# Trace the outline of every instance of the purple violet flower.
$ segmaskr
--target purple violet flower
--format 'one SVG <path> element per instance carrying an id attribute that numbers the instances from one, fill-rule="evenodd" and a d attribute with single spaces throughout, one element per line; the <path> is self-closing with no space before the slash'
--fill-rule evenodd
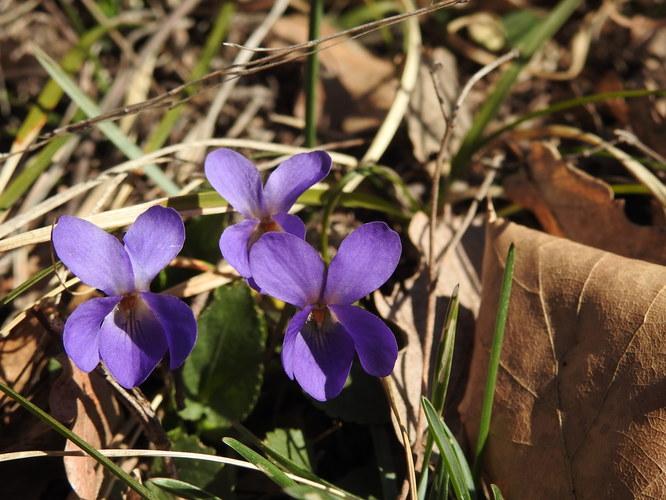
<path id="1" fill-rule="evenodd" d="M 181 250 L 185 236 L 183 221 L 176 210 L 155 205 L 139 216 L 124 236 L 123 242 L 88 221 L 70 216 L 62 216 L 53 230 L 52 239 L 55 250 L 62 262 L 84 283 L 103 291 L 108 297 L 90 299 L 77 307 L 67 320 L 64 328 L 63 341 L 67 354 L 82 372 L 91 372 L 102 359 L 111 373 L 126 389 L 137 386 L 145 380 L 168 350 L 170 354 L 170 368 L 174 369 L 181 365 L 190 353 L 196 340 L 197 326 L 191 308 L 174 296 L 151 293 L 149 289 L 150 282 Z"/>
<path id="2" fill-rule="evenodd" d="M 398 351 L 395 337 L 381 319 L 369 312 L 351 304 L 375 290 L 387 280 L 396 268 L 401 252 L 400 237 L 383 222 L 375 222 L 361 225 L 343 241 L 327 269 L 317 251 L 304 241 L 288 233 L 267 233 L 255 243 L 250 252 L 250 265 L 253 277 L 263 292 L 301 308 L 293 317 L 287 329 L 282 350 L 282 362 L 288 377 L 296 379 L 303 389 L 315 399 L 322 401 L 335 397 L 340 393 L 349 373 L 356 352 L 365 371 L 374 376 L 387 377 L 393 370 Z"/>
<path id="3" fill-rule="evenodd" d="M 221 236 L 219 244 L 222 255 L 227 261 L 240 275 L 248 280 L 252 277 L 248 260 L 248 251 L 263 233 L 274 231 L 283 231 L 294 235 L 301 239 L 305 238 L 305 225 L 298 217 L 287 213 L 299 196 L 316 183 L 325 178 L 331 168 L 331 158 L 325 151 L 316 151 L 298 154 L 286 160 L 272 172 L 263 187 L 259 171 L 255 165 L 240 154 L 228 149 L 218 149 L 207 155 L 205 162 L 205 174 L 212 186 L 230 205 L 246 219 L 225 229 Z"/>

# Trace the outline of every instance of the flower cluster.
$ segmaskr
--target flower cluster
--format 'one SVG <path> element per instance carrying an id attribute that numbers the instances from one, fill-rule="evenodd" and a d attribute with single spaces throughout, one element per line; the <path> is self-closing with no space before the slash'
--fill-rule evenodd
<path id="1" fill-rule="evenodd" d="M 316 400 L 327 400 L 339 394 L 349 374 L 356 353 L 364 370 L 372 375 L 382 377 L 392 372 L 397 356 L 397 343 L 390 329 L 375 315 L 353 304 L 382 285 L 395 270 L 401 253 L 400 238 L 384 222 L 373 222 L 360 226 L 342 242 L 336 255 L 327 267 L 314 248 L 305 242 L 305 224 L 296 216 L 288 213 L 300 195 L 327 175 L 331 166 L 331 156 L 321 151 L 295 155 L 276 168 L 263 186 L 258 168 L 233 150 L 219 149 L 209 154 L 205 162 L 206 175 L 211 184 L 245 220 L 230 226 L 222 233 L 219 244 L 222 255 L 253 288 L 300 308 L 288 326 L 282 349 L 282 362 L 287 375 Z M 184 227 L 178 211 L 154 205 L 138 217 L 121 241 L 89 222 L 75 217 L 62 216 L 53 230 L 53 245 L 60 259 L 83 282 L 102 291 L 106 296 L 85 301 L 69 317 L 64 327 L 63 341 L 66 352 L 81 370 L 89 372 L 102 360 L 121 385 L 129 388 L 143 383 L 168 350 L 172 370 L 182 364 L 194 346 L 198 329 L 192 311 L 176 297 L 149 292 L 150 281 L 181 251 L 185 236 Z"/>
<path id="2" fill-rule="evenodd" d="M 296 380 L 307 393 L 317 400 L 326 400 L 339 395 L 348 376 L 356 352 L 363 368 L 372 375 L 383 377 L 392 372 L 397 356 L 397 343 L 390 329 L 375 315 L 351 304 L 381 286 L 395 270 L 401 253 L 401 244 L 398 235 L 382 222 L 369 223 L 358 228 L 345 239 L 327 268 L 315 249 L 304 241 L 305 228 L 300 219 L 287 213 L 300 194 L 327 175 L 331 162 L 327 153 L 319 151 L 297 155 L 282 163 L 269 177 L 263 190 L 258 169 L 241 155 L 225 148 L 210 153 L 206 160 L 206 174 L 213 187 L 247 220 L 226 228 L 220 239 L 220 249 L 226 260 L 257 289 L 300 308 L 288 326 L 282 349 L 282 362 L 288 376 Z"/>

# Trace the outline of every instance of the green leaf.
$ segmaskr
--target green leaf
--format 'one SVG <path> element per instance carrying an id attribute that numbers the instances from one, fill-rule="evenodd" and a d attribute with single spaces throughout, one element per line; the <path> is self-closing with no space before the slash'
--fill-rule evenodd
<path id="1" fill-rule="evenodd" d="M 288 459 L 294 464 L 306 470 L 312 471 L 308 447 L 302 432 L 300 429 L 276 429 L 266 434 L 265 445 L 274 452 Z"/>
<path id="2" fill-rule="evenodd" d="M 205 488 L 214 480 L 217 474 L 221 471 L 222 465 L 218 463 L 199 460 L 173 458 L 173 461 L 177 471 L 179 479 L 192 484 L 199 485 Z M 171 429 L 167 434 L 171 442 L 171 449 L 174 451 L 201 453 L 212 455 L 216 454 L 215 448 L 204 446 L 197 436 L 190 435 L 180 428 Z M 161 460 L 155 461 L 156 465 L 153 469 L 153 475 L 164 475 L 166 471 Z"/>
<path id="3" fill-rule="evenodd" d="M 180 497 L 191 500 L 221 500 L 220 498 L 204 490 L 184 481 L 168 478 L 153 478 L 150 481 L 157 486 Z"/>
<path id="4" fill-rule="evenodd" d="M 297 484 L 295 481 L 290 478 L 281 470 L 275 465 L 251 449 L 236 440 L 232 438 L 224 438 L 223 441 L 247 460 L 253 464 L 270 479 L 280 486 L 282 487 L 293 486 Z"/>
<path id="5" fill-rule="evenodd" d="M 471 500 L 475 493 L 475 486 L 469 466 L 463 452 L 454 436 L 440 417 L 432 405 L 426 398 L 422 398 L 422 404 L 429 427 L 429 431 L 432 435 L 439 449 L 456 496 L 460 500 Z"/>
<path id="6" fill-rule="evenodd" d="M 244 282 L 215 289 L 212 301 L 199 317 L 197 345 L 183 367 L 183 381 L 186 391 L 186 409 L 179 414 L 184 418 L 197 421 L 202 431 L 216 435 L 233 421 L 242 421 L 255 406 L 263 378 L 263 357 L 267 336 L 264 318 L 254 303 L 250 290 Z"/>
<path id="7" fill-rule="evenodd" d="M 498 486 L 494 484 L 491 484 L 491 488 L 494 498 L 494 500 L 503 500 L 504 498 Z"/>

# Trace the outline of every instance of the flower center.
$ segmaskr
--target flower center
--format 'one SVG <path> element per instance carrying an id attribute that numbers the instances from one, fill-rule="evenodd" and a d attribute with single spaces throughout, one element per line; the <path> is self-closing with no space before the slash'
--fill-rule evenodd
<path id="1" fill-rule="evenodd" d="M 264 233 L 278 231 L 282 231 L 282 229 L 277 222 L 272 219 L 273 218 L 268 217 L 268 218 L 262 220 L 260 224 L 260 227 L 263 232 Z"/>
<path id="2" fill-rule="evenodd" d="M 119 307 L 124 311 L 128 311 L 132 310 L 138 299 L 138 294 L 135 292 L 131 292 L 124 295 L 119 303 Z"/>
<path id="3" fill-rule="evenodd" d="M 317 325 L 318 329 L 322 329 L 321 328 L 326 318 L 326 314 L 327 308 L 319 306 L 312 309 L 311 313 L 311 317 Z"/>

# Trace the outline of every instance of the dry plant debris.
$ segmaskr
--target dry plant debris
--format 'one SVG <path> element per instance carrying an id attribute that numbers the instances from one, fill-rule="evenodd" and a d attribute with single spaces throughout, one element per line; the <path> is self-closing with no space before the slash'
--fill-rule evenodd
<path id="1" fill-rule="evenodd" d="M 458 465 L 471 465 L 506 250 L 516 243 L 516 268 L 489 437 L 474 487 L 479 500 L 497 483 L 505 498 L 666 498 L 664 359 L 666 232 L 666 10 L 653 1 L 558 1 L 394 2 L 324 1 L 323 43 L 307 42 L 311 1 L 241 2 L 118 0 L 69 2 L 0 0 L 0 382 L 48 413 L 95 447 L 205 453 L 228 463 L 224 466 L 192 457 L 166 460 L 128 455 L 114 460 L 162 498 L 177 498 L 156 485 L 178 479 L 225 499 L 330 496 L 337 498 L 408 498 L 427 467 L 430 498 L 465 497 L 453 484 L 439 484 L 445 451 L 424 449 L 437 429 L 426 427 L 421 397 L 433 399 L 435 362 L 447 303 L 457 285 L 460 299 L 451 375 L 441 416 L 466 455 Z M 283 373 L 281 345 L 294 310 L 280 301 L 251 290 L 220 254 L 219 236 L 240 218 L 211 187 L 202 168 L 206 154 L 217 148 L 230 148 L 256 163 L 262 176 L 305 148 L 306 59 L 319 48 L 316 108 L 318 143 L 333 158 L 331 173 L 300 197 L 289 214 L 304 221 L 307 241 L 330 260 L 346 236 L 373 220 L 385 223 L 400 236 L 403 254 L 389 282 L 357 304 L 390 325 L 400 348 L 390 383 L 381 384 L 354 363 L 339 398 L 315 402 Z M 51 229 L 63 214 L 85 218 L 117 236 L 155 203 L 176 209 L 185 222 L 186 241 L 182 251 L 153 282 L 151 291 L 176 295 L 191 307 L 198 322 L 199 341 L 181 371 L 170 371 L 164 360 L 139 389 L 123 390 L 103 366 L 84 374 L 64 355 L 61 331 L 75 308 L 101 293 L 78 285 L 63 265 L 52 273 Z M 129 498 L 135 494 L 88 457 L 26 459 L 26 454 L 79 449 L 4 393 L 0 393 L 0 477 L 3 498 Z M 324 330 L 337 322 L 314 296 L 310 321 Z M 559 25 L 527 62 L 534 30 Z M 260 216 L 247 247 L 276 227 Z M 507 217 L 484 224 L 485 197 Z M 274 482 L 257 472 L 236 467 L 241 456 L 245 466 L 272 471 Z M 472 136 L 474 148 L 460 168 L 460 153 Z M 230 436 L 253 449 L 231 448 L 221 440 Z M 435 184 L 442 189 L 437 203 L 431 205 Z M 86 96 L 97 109 L 83 112 Z M 293 275 L 308 269 L 290 262 Z M 436 254 L 429 269 L 431 236 Z"/>

